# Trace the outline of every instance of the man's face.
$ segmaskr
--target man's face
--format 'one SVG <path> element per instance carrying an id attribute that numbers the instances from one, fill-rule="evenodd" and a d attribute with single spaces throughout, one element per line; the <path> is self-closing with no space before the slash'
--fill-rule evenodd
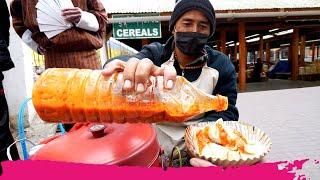
<path id="1" fill-rule="evenodd" d="M 196 32 L 208 35 L 209 37 L 210 33 L 210 24 L 207 18 L 201 11 L 197 10 L 192 10 L 183 14 L 178 20 L 175 25 L 175 30 L 174 28 L 173 34 L 175 34 L 175 32 Z"/>

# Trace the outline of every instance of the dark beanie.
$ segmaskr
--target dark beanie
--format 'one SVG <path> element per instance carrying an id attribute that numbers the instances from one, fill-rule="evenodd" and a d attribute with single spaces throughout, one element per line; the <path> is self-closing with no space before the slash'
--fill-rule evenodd
<path id="1" fill-rule="evenodd" d="M 214 34 L 215 30 L 216 24 L 214 9 L 212 5 L 209 0 L 180 0 L 175 6 L 175 7 L 172 13 L 171 17 L 169 21 L 169 31 L 172 32 L 176 22 L 182 15 L 188 11 L 193 10 L 198 10 L 204 13 L 204 14 L 208 19 L 210 23 L 210 33 L 211 31 L 210 37 Z"/>

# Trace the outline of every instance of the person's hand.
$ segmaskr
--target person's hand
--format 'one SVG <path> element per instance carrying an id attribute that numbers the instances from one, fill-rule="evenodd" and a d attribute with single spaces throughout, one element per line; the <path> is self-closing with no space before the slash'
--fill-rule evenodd
<path id="1" fill-rule="evenodd" d="M 125 91 L 134 91 L 138 93 L 144 93 L 147 88 L 150 76 L 163 76 L 163 87 L 166 89 L 173 89 L 176 78 L 176 69 L 172 66 L 165 66 L 159 67 L 153 64 L 151 60 L 146 58 L 141 60 L 135 58 L 131 58 L 126 62 L 119 60 L 114 60 L 106 65 L 101 73 L 105 76 L 111 76 L 114 72 L 118 71 L 123 72 L 123 78 L 124 82 L 123 89 Z"/>
<path id="2" fill-rule="evenodd" d="M 217 166 L 215 165 L 210 162 L 209 161 L 197 158 L 193 158 L 190 160 L 190 164 L 194 167 L 208 167 Z"/>
<path id="3" fill-rule="evenodd" d="M 81 17 L 81 13 L 82 11 L 79 7 L 75 7 L 73 8 L 66 8 L 61 10 L 61 14 L 65 21 L 70 23 L 74 23 L 76 24 L 80 21 Z"/>

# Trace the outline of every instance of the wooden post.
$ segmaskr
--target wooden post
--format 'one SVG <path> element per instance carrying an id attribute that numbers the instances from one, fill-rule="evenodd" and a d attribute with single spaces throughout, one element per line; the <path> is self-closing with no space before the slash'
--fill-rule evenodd
<path id="1" fill-rule="evenodd" d="M 317 60 L 319 56 L 319 46 L 317 45 L 316 47 L 317 51 L 316 55 L 317 53 L 316 58 Z"/>
<path id="2" fill-rule="evenodd" d="M 315 43 L 313 42 L 311 46 L 312 54 L 312 61 L 315 61 Z"/>
<path id="3" fill-rule="evenodd" d="M 225 54 L 227 53 L 226 44 L 226 30 L 224 29 L 222 29 L 220 33 L 220 39 L 221 45 L 220 43 L 221 52 Z"/>
<path id="4" fill-rule="evenodd" d="M 238 61 L 237 56 L 237 52 L 238 54 L 237 49 L 237 45 L 235 41 L 234 46 L 234 61 Z"/>
<path id="5" fill-rule="evenodd" d="M 319 55 L 319 46 L 317 44 L 316 48 L 317 52 L 316 55 L 316 59 L 318 59 Z"/>
<path id="6" fill-rule="evenodd" d="M 291 64 L 292 60 L 292 44 L 290 44 L 288 48 L 288 62 L 289 60 Z"/>
<path id="7" fill-rule="evenodd" d="M 300 45 L 300 53 L 299 64 L 300 66 L 304 66 L 305 64 L 304 60 L 305 58 L 305 49 L 306 41 L 305 43 L 306 37 L 307 36 L 303 35 L 300 37 L 301 44 Z"/>
<path id="8" fill-rule="evenodd" d="M 268 41 L 266 44 L 266 63 L 268 66 L 269 68 L 270 62 L 270 46 Z"/>
<path id="9" fill-rule="evenodd" d="M 243 22 L 239 22 L 238 27 L 239 46 L 239 91 L 242 92 L 246 90 L 246 64 L 247 58 L 246 45 L 245 34 L 246 32 L 245 27 L 245 23 Z"/>
<path id="10" fill-rule="evenodd" d="M 299 37 L 299 29 L 295 27 L 292 35 L 291 46 L 291 79 L 293 80 L 297 80 L 298 78 L 298 53 Z"/>
<path id="11" fill-rule="evenodd" d="M 264 54 L 263 47 L 263 37 L 264 36 L 260 35 L 259 48 L 259 57 L 261 60 L 262 62 L 263 60 L 263 52 Z"/>

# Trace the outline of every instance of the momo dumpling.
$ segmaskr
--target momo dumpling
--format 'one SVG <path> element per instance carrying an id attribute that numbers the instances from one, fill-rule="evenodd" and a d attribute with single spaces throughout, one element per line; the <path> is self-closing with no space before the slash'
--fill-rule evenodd
<path id="1" fill-rule="evenodd" d="M 226 159 L 228 156 L 229 149 L 220 145 L 219 145 L 215 143 L 208 143 L 203 149 L 201 153 L 201 155 L 207 157 L 205 158 L 222 159 Z"/>

